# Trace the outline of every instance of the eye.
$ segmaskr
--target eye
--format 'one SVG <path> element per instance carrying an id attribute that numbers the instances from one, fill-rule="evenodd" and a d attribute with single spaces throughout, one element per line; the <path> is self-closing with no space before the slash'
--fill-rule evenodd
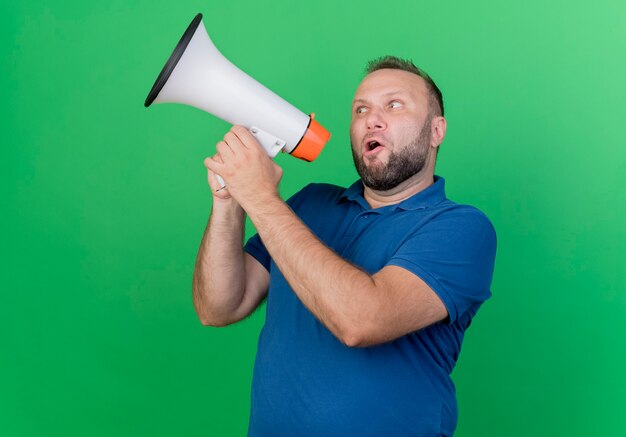
<path id="1" fill-rule="evenodd" d="M 398 108 L 402 106 L 402 104 L 401 102 L 396 100 L 392 100 L 389 104 L 388 106 L 393 109 Z"/>
<path id="2" fill-rule="evenodd" d="M 367 108 L 364 106 L 359 106 L 355 109 L 355 113 L 358 114 L 362 114 L 366 112 Z"/>

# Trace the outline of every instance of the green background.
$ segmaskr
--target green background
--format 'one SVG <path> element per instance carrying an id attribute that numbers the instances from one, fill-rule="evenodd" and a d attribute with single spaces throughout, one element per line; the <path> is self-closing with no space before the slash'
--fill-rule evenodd
<path id="1" fill-rule="evenodd" d="M 286 197 L 313 180 L 349 185 L 356 177 L 349 152 L 348 131 L 351 99 L 367 60 L 388 53 L 410 58 L 432 75 L 444 94 L 449 127 L 436 172 L 446 178 L 449 198 L 478 206 L 492 219 L 499 237 L 492 299 L 485 304 L 469 330 L 455 373 L 459 405 L 458 436 L 626 436 L 626 290 L 623 271 L 626 266 L 624 111 L 626 96 L 626 6 L 621 1 L 491 2 L 382 2 L 200 1 L 160 2 L 140 0 L 99 2 L 20 0 L 0 6 L 1 97 L 0 102 L 1 285 L 0 304 L 0 434 L 22 436 L 57 435 L 191 435 L 236 436 L 246 434 L 252 366 L 264 310 L 231 328 L 202 328 L 191 304 L 191 279 L 197 247 L 212 204 L 203 163 L 229 125 L 196 109 L 178 105 L 142 106 L 151 85 L 188 23 L 200 11 L 215 45 L 236 65 L 305 112 L 312 112 L 334 135 L 319 159 L 311 165 L 283 155 L 276 159 L 286 172 L 280 188 Z"/>

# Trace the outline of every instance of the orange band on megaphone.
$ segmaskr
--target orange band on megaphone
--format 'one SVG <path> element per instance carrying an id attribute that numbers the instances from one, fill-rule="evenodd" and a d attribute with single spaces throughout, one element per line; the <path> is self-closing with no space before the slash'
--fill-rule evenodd
<path id="1" fill-rule="evenodd" d="M 314 119 L 315 114 L 311 114 L 309 126 L 299 143 L 290 154 L 296 157 L 310 162 L 315 160 L 330 138 L 331 134 L 320 124 L 316 121 Z"/>

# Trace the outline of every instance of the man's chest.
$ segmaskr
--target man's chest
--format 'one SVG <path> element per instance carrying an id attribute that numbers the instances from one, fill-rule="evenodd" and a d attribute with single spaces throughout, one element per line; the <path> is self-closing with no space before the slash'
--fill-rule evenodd
<path id="1" fill-rule="evenodd" d="M 303 218 L 304 222 L 320 240 L 341 257 L 369 273 L 373 273 L 379 270 L 391 259 L 401 246 L 411 239 L 411 244 L 419 244 L 420 230 L 429 220 L 429 216 L 424 210 L 410 211 L 387 211 L 383 213 L 371 210 L 361 211 L 347 208 L 340 214 L 334 213 L 331 218 L 321 212 L 314 217 Z"/>

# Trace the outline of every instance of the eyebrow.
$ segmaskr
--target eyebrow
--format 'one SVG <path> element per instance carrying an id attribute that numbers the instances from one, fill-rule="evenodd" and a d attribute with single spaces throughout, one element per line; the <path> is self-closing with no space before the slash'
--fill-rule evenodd
<path id="1" fill-rule="evenodd" d="M 383 97 L 387 97 L 403 93 L 402 90 L 393 90 L 382 95 Z M 355 99 L 353 100 L 353 104 L 358 103 L 367 103 L 368 101 L 369 100 L 358 98 L 360 99 Z"/>

